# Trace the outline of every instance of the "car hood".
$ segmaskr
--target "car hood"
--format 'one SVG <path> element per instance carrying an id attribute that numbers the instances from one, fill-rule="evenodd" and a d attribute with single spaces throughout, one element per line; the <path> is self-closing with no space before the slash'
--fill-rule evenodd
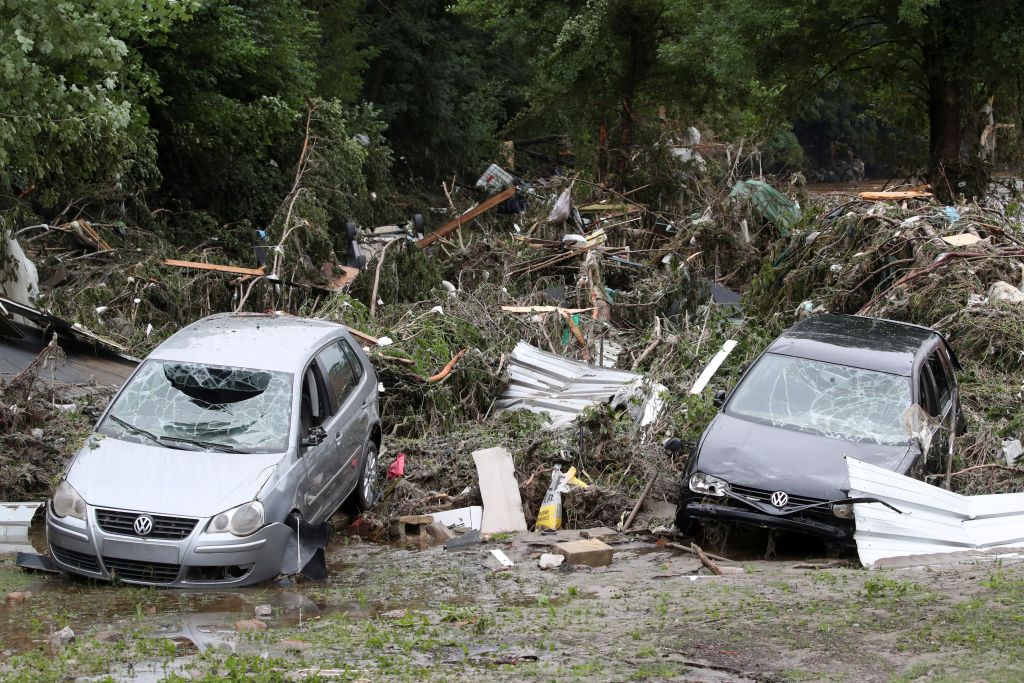
<path id="1" fill-rule="evenodd" d="M 218 452 L 180 450 L 130 442 L 97 435 L 89 439 L 74 460 L 67 476 L 68 481 L 90 505 L 179 516 L 208 517 L 253 499 L 281 460 L 284 454 L 241 454 Z"/>
<path id="2" fill-rule="evenodd" d="M 847 467 L 843 456 L 850 456 L 897 472 L 911 449 L 908 445 L 895 446 L 853 442 L 820 435 L 765 425 L 720 413 L 709 426 L 701 445 L 695 469 L 724 479 L 732 484 L 771 491 L 781 490 L 793 495 L 829 500 L 841 498 L 847 481 Z"/>

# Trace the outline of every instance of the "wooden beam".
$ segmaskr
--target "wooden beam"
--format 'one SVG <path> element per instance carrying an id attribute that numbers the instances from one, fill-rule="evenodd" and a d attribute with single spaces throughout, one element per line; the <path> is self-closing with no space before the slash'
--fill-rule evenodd
<path id="1" fill-rule="evenodd" d="M 429 247 L 437 241 L 458 229 L 463 225 L 506 200 L 514 196 L 517 191 L 517 187 L 511 187 L 498 194 L 493 196 L 445 224 L 416 243 L 421 248 Z"/>
<path id="2" fill-rule="evenodd" d="M 859 193 L 859 198 L 866 200 L 876 201 L 891 200 L 922 199 L 933 197 L 932 193 L 918 190 L 909 190 L 907 191 L 864 192 Z"/>
<path id="3" fill-rule="evenodd" d="M 261 276 L 266 274 L 264 268 L 249 268 L 226 265 L 186 261 L 171 259 L 165 259 L 163 263 L 169 266 L 221 272 L 243 275 Z"/>

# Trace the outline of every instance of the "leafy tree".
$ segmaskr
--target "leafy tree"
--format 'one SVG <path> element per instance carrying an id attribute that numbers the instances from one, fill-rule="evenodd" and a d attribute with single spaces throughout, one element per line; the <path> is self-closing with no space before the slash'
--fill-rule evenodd
<path id="1" fill-rule="evenodd" d="M 498 124 L 506 117 L 507 83 L 516 76 L 520 67 L 512 56 L 492 48 L 491 39 L 470 22 L 451 12 L 448 0 L 366 0 L 362 17 L 368 28 L 368 42 L 374 54 L 365 77 L 363 98 L 380 110 L 389 127 L 388 138 L 412 175 L 425 174 L 431 178 L 448 177 L 454 172 L 477 169 L 480 160 L 489 156 Z"/>
<path id="2" fill-rule="evenodd" d="M 15 195 L 44 208 L 85 192 L 100 193 L 113 189 L 119 181 L 152 177 L 153 139 L 147 128 L 146 110 L 139 103 L 154 90 L 155 82 L 137 57 L 136 47 L 161 42 L 164 34 L 187 19 L 195 4 L 190 0 L 151 0 L 143 4 L 133 0 L 66 0 L 56 3 L 27 0 L 0 1 L 0 192 L 9 198 Z"/>
<path id="3" fill-rule="evenodd" d="M 268 220 L 287 191 L 288 178 L 299 152 L 300 130 L 306 109 L 305 98 L 315 95 L 317 77 L 313 60 L 318 40 L 317 22 L 299 0 L 208 0 L 195 13 L 190 22 L 173 26 L 164 44 L 143 50 L 145 60 L 159 81 L 159 95 L 150 106 L 152 126 L 158 136 L 159 166 L 164 179 L 160 193 L 178 201 L 183 208 L 210 211 L 224 221 L 248 220 L 261 224 Z"/>
<path id="4" fill-rule="evenodd" d="M 962 153 L 973 141 L 964 138 L 965 132 L 975 128 L 974 113 L 984 97 L 1016 86 L 1016 75 L 1005 68 L 1024 59 L 1024 7 L 1017 3 L 956 2 L 952 0 L 853 0 L 843 3 L 827 3 L 816 0 L 770 0 L 754 3 L 744 0 L 716 0 L 707 3 L 679 0 L 672 5 L 675 20 L 696 28 L 667 51 L 682 62 L 695 44 L 705 46 L 718 73 L 731 73 L 735 81 L 750 79 L 774 91 L 775 117 L 793 117 L 812 105 L 815 95 L 844 85 L 857 89 L 884 119 L 898 121 L 912 133 L 920 126 L 927 130 L 929 178 L 937 190 L 947 195 L 980 186 L 970 156 Z"/>

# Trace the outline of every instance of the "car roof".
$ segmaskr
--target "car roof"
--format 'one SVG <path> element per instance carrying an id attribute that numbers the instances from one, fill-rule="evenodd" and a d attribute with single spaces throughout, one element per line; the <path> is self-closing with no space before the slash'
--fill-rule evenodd
<path id="1" fill-rule="evenodd" d="M 821 314 L 800 321 L 785 332 L 768 347 L 767 352 L 839 364 L 905 376 L 912 375 L 915 359 L 927 353 L 938 343 L 945 343 L 940 334 L 928 328 L 890 320 L 851 315 Z"/>
<path id="2" fill-rule="evenodd" d="M 183 328 L 159 345 L 148 357 L 158 359 L 294 373 L 301 371 L 301 367 L 310 356 L 331 338 L 335 338 L 344 327 L 336 323 L 281 314 L 222 313 L 203 318 Z"/>

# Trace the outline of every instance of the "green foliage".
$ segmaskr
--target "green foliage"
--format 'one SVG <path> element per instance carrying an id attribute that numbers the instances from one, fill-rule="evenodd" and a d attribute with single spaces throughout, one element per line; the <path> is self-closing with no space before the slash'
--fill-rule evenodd
<path id="1" fill-rule="evenodd" d="M 109 192 L 122 177 L 134 175 L 143 180 L 152 180 L 153 137 L 146 127 L 146 111 L 138 104 L 156 85 L 138 58 L 137 46 L 162 42 L 163 34 L 186 20 L 196 3 L 164 0 L 142 3 L 126 0 L 39 2 L 32 0 L 8 0 L 0 4 L 0 193 L 26 195 L 40 206 L 51 206 L 86 187 L 98 186 Z"/>
<path id="2" fill-rule="evenodd" d="M 259 223 L 267 221 L 285 193 L 298 150 L 298 128 L 306 109 L 303 98 L 313 95 L 317 76 L 310 55 L 317 39 L 317 25 L 298 0 L 263 0 L 256 2 L 215 0 L 203 4 L 190 21 L 173 27 L 164 44 L 142 50 L 145 59 L 159 80 L 160 96 L 151 106 L 153 127 L 158 136 L 159 162 L 164 178 L 162 193 L 173 197 L 187 207 L 208 210 L 226 222 L 246 219 Z"/>

